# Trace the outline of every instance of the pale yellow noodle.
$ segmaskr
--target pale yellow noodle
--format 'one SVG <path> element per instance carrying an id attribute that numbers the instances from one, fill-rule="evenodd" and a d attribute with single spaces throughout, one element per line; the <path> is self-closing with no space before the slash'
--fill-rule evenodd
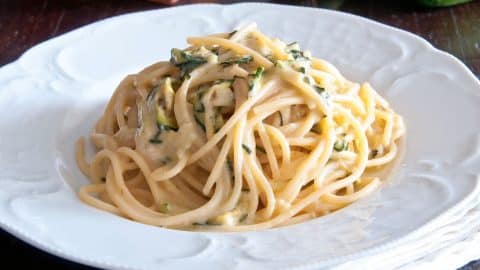
<path id="1" fill-rule="evenodd" d="M 221 231 L 238 231 L 257 230 L 295 224 L 330 213 L 371 194 L 381 186 L 381 179 L 374 174 L 377 167 L 386 168 L 399 154 L 398 141 L 406 134 L 403 119 L 391 109 L 388 103 L 367 83 L 359 84 L 348 81 L 333 65 L 324 60 L 310 57 L 309 53 L 300 51 L 297 46 L 263 35 L 253 23 L 235 32 L 188 38 L 189 48 L 182 50 L 172 50 L 171 62 L 158 62 L 121 81 L 95 126 L 91 138 L 96 153 L 87 161 L 83 136 L 77 141 L 75 158 L 80 169 L 92 183 L 81 187 L 77 195 L 83 202 L 99 209 L 146 224 L 188 230 Z"/>

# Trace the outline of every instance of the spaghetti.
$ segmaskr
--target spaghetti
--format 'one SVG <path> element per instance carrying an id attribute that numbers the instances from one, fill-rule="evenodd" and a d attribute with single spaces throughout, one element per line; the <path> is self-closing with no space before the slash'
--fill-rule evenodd
<path id="1" fill-rule="evenodd" d="M 397 156 L 399 139 L 406 133 L 403 120 L 368 83 L 358 84 L 346 80 L 334 66 L 323 60 L 312 57 L 309 52 L 300 50 L 297 43 L 286 44 L 282 41 L 264 36 L 253 24 L 237 31 L 187 39 L 191 47 L 184 50 L 172 49 L 170 61 L 154 63 L 137 74 L 127 76 L 119 85 L 94 129 L 91 139 L 97 150 L 91 162 L 86 162 L 83 137 L 77 143 L 76 157 L 79 168 L 92 182 L 79 190 L 79 199 L 92 206 L 146 224 L 189 230 L 241 231 L 262 229 L 297 223 L 330 213 L 372 193 L 382 183 L 375 172 L 389 164 Z"/>

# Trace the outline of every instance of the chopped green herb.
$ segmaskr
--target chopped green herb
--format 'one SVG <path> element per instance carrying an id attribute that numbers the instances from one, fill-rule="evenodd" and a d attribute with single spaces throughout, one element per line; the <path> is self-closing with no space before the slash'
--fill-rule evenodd
<path id="1" fill-rule="evenodd" d="M 338 152 L 340 152 L 348 149 L 348 143 L 344 140 L 337 140 L 334 144 L 334 150 Z"/>
<path id="2" fill-rule="evenodd" d="M 237 57 L 233 57 L 226 60 L 220 63 L 221 65 L 225 67 L 235 64 L 246 64 L 250 63 L 253 59 L 254 58 L 250 55 L 244 55 L 246 56 Z"/>
<path id="3" fill-rule="evenodd" d="M 159 208 L 158 206 L 160 212 L 163 213 L 168 213 L 171 209 L 171 207 L 169 203 L 167 202 L 165 203 L 164 203 L 160 205 L 159 204 Z"/>
<path id="4" fill-rule="evenodd" d="M 160 163 L 163 165 L 165 165 L 172 161 L 170 157 L 168 156 L 160 160 Z"/>
<path id="5" fill-rule="evenodd" d="M 327 99 L 329 98 L 329 95 L 325 88 L 321 87 L 317 85 L 315 85 L 314 88 L 317 93 L 324 98 Z"/>
<path id="6" fill-rule="evenodd" d="M 278 110 L 279 114 L 280 122 L 280 126 L 283 126 L 284 124 L 283 116 L 281 112 L 279 111 Z"/>
<path id="7" fill-rule="evenodd" d="M 299 73 L 300 72 L 304 74 L 306 73 L 306 71 L 305 67 L 300 67 L 299 69 Z"/>
<path id="8" fill-rule="evenodd" d="M 189 52 L 184 51 L 179 49 L 173 48 L 171 51 L 171 57 L 170 62 L 175 65 L 177 66 L 185 64 L 193 63 L 202 64 L 206 62 L 206 61 L 207 60 L 200 56 L 193 55 Z"/>
<path id="9" fill-rule="evenodd" d="M 259 66 L 254 74 L 249 74 L 250 77 L 253 77 L 253 79 L 249 79 L 248 82 L 249 87 L 249 91 L 252 91 L 255 86 L 255 85 L 260 79 L 264 71 L 264 68 Z"/>
<path id="10" fill-rule="evenodd" d="M 254 84 L 253 80 L 249 80 L 248 85 L 249 87 L 249 91 L 252 91 L 255 85 Z"/>
<path id="11" fill-rule="evenodd" d="M 278 69 L 282 69 L 285 68 L 287 64 L 286 65 L 286 61 L 282 61 L 280 60 L 275 62 L 275 67 L 280 68 Z"/>
<path id="12" fill-rule="evenodd" d="M 315 123 L 317 124 L 314 124 L 311 130 L 313 132 L 319 134 L 321 134 L 321 128 L 320 123 Z"/>
<path id="13" fill-rule="evenodd" d="M 244 144 L 242 144 L 242 148 L 249 154 L 251 154 L 251 152 L 252 152 L 250 148 Z"/>
<path id="14" fill-rule="evenodd" d="M 301 59 L 305 59 L 308 60 L 309 58 L 305 56 L 303 51 L 298 50 L 294 49 L 290 50 L 289 52 L 295 60 Z"/>
<path id="15" fill-rule="evenodd" d="M 152 139 L 149 140 L 150 143 L 157 144 L 161 144 L 162 142 L 159 138 L 160 134 L 161 136 L 161 131 L 159 128 L 155 134 Z"/>
<path id="16" fill-rule="evenodd" d="M 160 144 L 164 141 L 161 140 L 156 138 L 153 138 L 149 140 L 150 143 L 155 144 Z"/>
<path id="17" fill-rule="evenodd" d="M 180 69 L 181 77 L 187 78 L 188 80 L 189 76 L 189 73 L 199 66 L 207 62 L 207 60 L 202 57 L 198 56 L 195 56 L 188 52 L 179 49 L 173 48 L 171 51 L 171 57 L 170 62 L 176 66 Z"/>
<path id="18" fill-rule="evenodd" d="M 233 31 L 228 34 L 228 38 L 230 38 L 237 33 L 237 30 L 235 30 Z"/>
<path id="19" fill-rule="evenodd" d="M 199 102 L 194 103 L 193 107 L 195 112 L 205 112 L 205 108 L 202 102 L 201 101 L 197 101 Z"/>
<path id="20" fill-rule="evenodd" d="M 264 67 L 258 67 L 255 73 L 254 77 L 257 79 L 261 77 L 264 71 Z"/>
<path id="21" fill-rule="evenodd" d="M 297 44 L 299 43 L 295 41 L 293 42 L 292 42 L 288 44 L 287 43 L 287 47 L 291 47 L 296 45 Z"/>
<path id="22" fill-rule="evenodd" d="M 205 223 L 201 223 L 195 222 L 191 224 L 194 226 L 206 226 L 210 224 Z"/>
<path id="23" fill-rule="evenodd" d="M 322 94 L 325 90 L 325 88 L 315 85 L 314 88 L 315 89 L 317 93 Z"/>
<path id="24" fill-rule="evenodd" d="M 377 149 L 373 149 L 371 152 L 372 159 L 373 158 L 375 158 L 378 154 L 378 150 Z"/>
<path id="25" fill-rule="evenodd" d="M 266 55 L 265 57 L 271 62 L 275 64 L 276 64 L 277 61 L 273 55 Z"/>
<path id="26" fill-rule="evenodd" d="M 245 214 L 241 216 L 239 220 L 239 223 L 243 223 L 246 219 L 248 216 L 248 214 Z"/>
<path id="27" fill-rule="evenodd" d="M 311 81 L 309 77 L 305 76 L 303 79 L 304 82 L 308 84 L 311 84 Z"/>
<path id="28" fill-rule="evenodd" d="M 173 64 L 177 65 L 185 63 L 188 61 L 187 58 L 187 54 L 182 50 L 176 48 L 172 48 L 174 49 L 171 49 L 171 57 L 170 62 Z"/>
<path id="29" fill-rule="evenodd" d="M 256 146 L 256 150 L 262 153 L 266 154 L 266 152 L 265 148 L 264 148 L 260 146 Z"/>
<path id="30" fill-rule="evenodd" d="M 233 165 L 231 160 L 229 159 L 227 159 L 226 164 L 227 162 L 227 167 L 231 170 L 229 171 L 233 171 Z"/>
<path id="31" fill-rule="evenodd" d="M 234 79 L 218 79 L 220 80 L 215 80 L 213 83 L 213 85 L 215 85 L 227 82 L 229 83 L 233 83 Z"/>
<path id="32" fill-rule="evenodd" d="M 166 131 L 178 131 L 178 128 L 173 126 L 162 124 L 157 122 L 157 127 L 161 132 Z"/>

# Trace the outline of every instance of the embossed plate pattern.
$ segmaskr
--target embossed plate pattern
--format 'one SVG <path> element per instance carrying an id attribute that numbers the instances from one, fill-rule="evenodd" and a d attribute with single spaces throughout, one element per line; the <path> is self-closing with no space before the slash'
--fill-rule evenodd
<path id="1" fill-rule="evenodd" d="M 422 234 L 437 221 L 441 221 L 462 210 L 478 193 L 478 174 L 480 170 L 480 84 L 463 64 L 453 57 L 437 50 L 417 36 L 355 16 L 328 10 L 265 4 L 237 4 L 233 5 L 193 5 L 125 15 L 97 22 L 36 46 L 23 55 L 19 60 L 0 69 L 0 226 L 20 238 L 44 250 L 75 261 L 100 267 L 130 269 L 214 269 L 264 269 L 319 268 L 360 258 L 386 250 Z M 158 60 L 167 59 L 170 47 L 183 47 L 187 36 L 226 31 L 255 20 L 263 32 L 287 41 L 297 41 L 316 56 L 329 60 L 353 81 L 369 81 L 405 119 L 408 130 L 404 161 L 379 192 L 331 215 L 298 225 L 264 231 L 241 233 L 196 233 L 171 230 L 144 225 L 111 215 L 82 204 L 76 197 L 76 189 L 87 181 L 77 169 L 73 157 L 73 145 L 78 136 L 88 134 L 116 85 L 122 77 Z"/>

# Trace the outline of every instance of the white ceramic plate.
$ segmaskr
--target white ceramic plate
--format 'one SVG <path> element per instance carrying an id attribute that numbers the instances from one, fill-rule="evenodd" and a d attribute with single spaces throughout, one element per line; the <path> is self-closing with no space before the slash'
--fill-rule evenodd
<path id="1" fill-rule="evenodd" d="M 0 69 L 0 226 L 14 235 L 44 250 L 75 261 L 104 268 L 147 269 L 264 269 L 319 268 L 375 253 L 419 234 L 437 219 L 444 219 L 452 212 L 460 210 L 478 191 L 477 175 L 480 171 L 480 124 L 480 87 L 478 81 L 463 64 L 453 57 L 437 50 L 417 36 L 355 16 L 327 10 L 264 4 L 237 4 L 233 5 L 193 5 L 125 15 L 98 22 L 38 45 L 23 55 L 19 60 Z M 88 181 L 78 171 L 73 158 L 74 142 L 79 135 L 88 135 L 119 79 L 160 59 L 168 59 L 170 47 L 184 47 L 186 36 L 228 31 L 255 20 L 263 32 L 287 41 L 297 41 L 316 56 L 332 61 L 350 80 L 369 81 L 405 119 L 408 130 L 406 149 L 404 160 L 391 179 L 375 194 L 331 215 L 298 225 L 264 231 L 241 233 L 195 233 L 171 230 L 144 225 L 111 215 L 85 205 L 76 198 L 77 189 Z"/>

